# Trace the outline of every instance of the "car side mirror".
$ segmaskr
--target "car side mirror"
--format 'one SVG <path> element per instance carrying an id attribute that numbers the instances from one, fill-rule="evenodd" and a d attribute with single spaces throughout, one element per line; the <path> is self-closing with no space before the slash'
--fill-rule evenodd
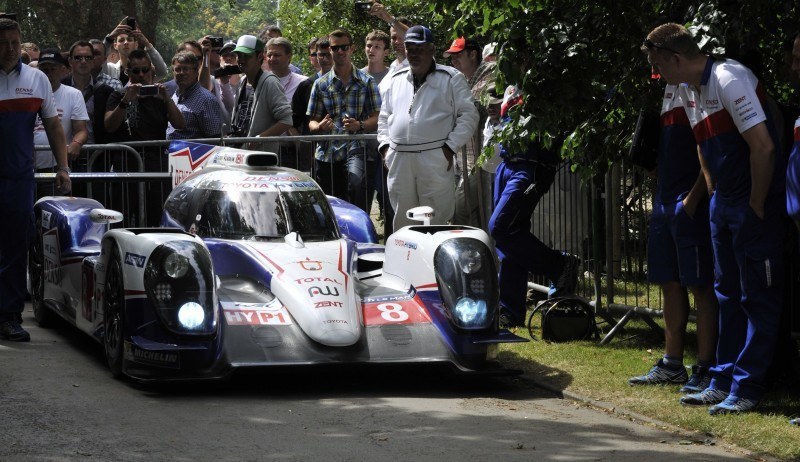
<path id="1" fill-rule="evenodd" d="M 408 210 L 406 213 L 407 218 L 411 220 L 423 222 L 423 225 L 428 226 L 431 220 L 435 215 L 434 209 L 429 206 L 419 206 Z"/>
<path id="2" fill-rule="evenodd" d="M 108 209 L 92 209 L 89 214 L 90 219 L 93 223 L 100 224 L 110 224 L 120 222 L 123 220 L 123 214 L 117 211 Z"/>

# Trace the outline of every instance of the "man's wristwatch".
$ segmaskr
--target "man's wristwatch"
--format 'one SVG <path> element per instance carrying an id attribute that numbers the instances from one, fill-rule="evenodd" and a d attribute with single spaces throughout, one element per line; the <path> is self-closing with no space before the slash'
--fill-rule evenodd
<path id="1" fill-rule="evenodd" d="M 56 167 L 56 172 L 63 171 L 67 173 L 67 174 L 71 174 L 71 170 L 69 167 L 65 166 L 60 166 Z"/>
<path id="2" fill-rule="evenodd" d="M 360 126 L 359 130 L 362 131 L 364 130 L 364 124 L 363 120 L 359 120 L 359 128 Z"/>

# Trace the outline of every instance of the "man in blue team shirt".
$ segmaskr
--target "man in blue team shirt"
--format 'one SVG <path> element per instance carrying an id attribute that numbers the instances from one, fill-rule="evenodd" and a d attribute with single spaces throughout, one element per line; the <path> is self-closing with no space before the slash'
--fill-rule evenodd
<path id="1" fill-rule="evenodd" d="M 708 216 L 708 198 L 704 179 L 701 175 L 694 136 L 683 107 L 678 85 L 666 85 L 661 112 L 661 130 L 657 167 L 657 184 L 648 234 L 648 280 L 661 285 L 663 296 L 663 312 L 665 327 L 665 354 L 647 374 L 629 379 L 629 385 L 662 384 L 685 384 L 680 391 L 684 393 L 702 392 L 710 384 L 711 376 L 709 369 L 715 364 L 718 308 L 713 288 L 713 259 Z M 683 364 L 684 340 L 689 313 L 687 287 L 692 291 L 697 308 L 697 327 L 698 361 L 690 379 Z M 684 201 L 688 197 L 698 202 Z"/>
<path id="2" fill-rule="evenodd" d="M 70 184 L 65 137 L 57 112 L 50 82 L 42 72 L 23 64 L 20 59 L 21 49 L 21 37 L 19 24 L 3 13 L 0 17 L 0 108 L 0 204 L 0 213 L 11 226 L 0 227 L 0 340 L 29 341 L 31 336 L 21 326 L 26 283 L 25 271 L 29 237 L 33 227 L 34 172 L 33 159 L 33 130 L 37 114 L 41 115 L 42 121 L 57 163 L 56 188 L 63 191 L 70 191 Z"/>
<path id="3" fill-rule="evenodd" d="M 710 211 L 711 233 L 715 259 L 715 289 L 720 308 L 717 366 L 712 369 L 713 379 L 706 390 L 682 397 L 681 402 L 688 405 L 710 405 L 710 415 L 751 411 L 758 403 L 766 389 L 766 373 L 774 351 L 783 295 L 783 232 L 785 183 L 783 158 L 775 154 L 775 129 L 762 104 L 765 94 L 751 71 L 736 61 L 712 58 L 701 53 L 690 32 L 681 25 L 670 23 L 659 26 L 649 33 L 642 47 L 654 67 L 669 84 L 687 83 L 680 87 L 683 105 L 701 151 L 700 161 L 711 198 Z M 686 202 L 695 200 L 689 193 Z"/>

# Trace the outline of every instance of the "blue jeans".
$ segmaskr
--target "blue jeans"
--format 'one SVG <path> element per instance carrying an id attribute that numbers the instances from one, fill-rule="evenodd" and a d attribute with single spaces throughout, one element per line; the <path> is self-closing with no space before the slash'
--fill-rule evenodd
<path id="1" fill-rule="evenodd" d="M 334 162 L 315 161 L 316 167 L 315 179 L 325 193 L 347 201 L 369 213 L 369 200 L 367 192 L 367 164 L 364 149 L 349 152 L 347 159 Z"/>
<path id="2" fill-rule="evenodd" d="M 531 224 L 532 214 L 541 197 L 547 192 L 554 180 L 556 169 L 529 162 L 514 162 L 504 161 L 498 166 L 495 177 L 494 200 L 495 208 L 489 222 L 489 230 L 496 243 L 497 253 L 500 259 L 499 281 L 500 303 L 517 324 L 522 324 L 525 317 L 528 273 L 541 274 L 552 280 L 557 279 L 563 266 L 564 259 L 560 252 L 550 249 L 531 232 Z"/>

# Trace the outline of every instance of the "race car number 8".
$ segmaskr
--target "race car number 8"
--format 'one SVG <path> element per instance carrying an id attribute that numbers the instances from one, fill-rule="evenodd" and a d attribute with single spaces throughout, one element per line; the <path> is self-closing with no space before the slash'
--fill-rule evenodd
<path id="1" fill-rule="evenodd" d="M 393 322 L 401 322 L 405 321 L 409 319 L 409 315 L 407 312 L 403 311 L 403 307 L 401 305 L 394 303 L 382 303 L 377 306 L 377 308 L 381 313 L 381 317 L 388 321 Z"/>

